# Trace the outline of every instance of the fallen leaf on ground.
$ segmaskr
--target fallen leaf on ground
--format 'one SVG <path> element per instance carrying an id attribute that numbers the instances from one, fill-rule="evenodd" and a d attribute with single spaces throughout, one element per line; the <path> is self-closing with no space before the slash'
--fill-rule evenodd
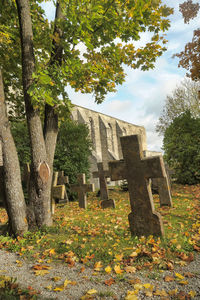
<path id="1" fill-rule="evenodd" d="M 105 285 L 110 286 L 115 283 L 115 280 L 112 278 L 109 279 L 104 281 Z"/>
<path id="2" fill-rule="evenodd" d="M 175 276 L 179 279 L 181 280 L 185 278 L 184 276 L 179 273 L 175 273 Z"/>
<path id="3" fill-rule="evenodd" d="M 116 274 L 121 274 L 125 271 L 121 270 L 120 265 L 115 265 L 114 268 L 114 272 L 115 270 Z"/>
<path id="4" fill-rule="evenodd" d="M 112 270 L 113 269 L 109 266 L 108 265 L 105 269 L 106 274 L 107 273 L 110 273 Z"/>
<path id="5" fill-rule="evenodd" d="M 165 276 L 164 281 L 166 282 L 170 282 L 175 280 L 175 278 L 171 276 Z"/>
<path id="6" fill-rule="evenodd" d="M 50 273 L 49 272 L 48 270 L 34 270 L 34 274 L 37 276 L 43 276 Z"/>
<path id="7" fill-rule="evenodd" d="M 103 266 L 102 267 L 102 263 L 103 262 L 99 261 L 95 263 L 94 268 L 95 271 L 100 271 L 101 270 Z"/>
<path id="8" fill-rule="evenodd" d="M 127 273 L 135 273 L 136 272 L 136 268 L 132 266 L 128 266 L 124 268 Z"/>
<path id="9" fill-rule="evenodd" d="M 47 270 L 51 269 L 51 267 L 47 265 L 41 265 L 40 264 L 32 266 L 32 269 L 35 270 Z"/>

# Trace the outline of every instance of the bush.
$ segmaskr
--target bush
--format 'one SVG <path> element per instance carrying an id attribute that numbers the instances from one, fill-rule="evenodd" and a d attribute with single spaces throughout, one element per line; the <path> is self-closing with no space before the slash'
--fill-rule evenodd
<path id="1" fill-rule="evenodd" d="M 164 157 L 168 164 L 175 172 L 174 176 L 177 182 L 183 184 L 196 184 L 200 182 L 200 124 L 200 118 L 196 118 L 192 117 L 190 111 L 186 111 L 186 112 L 177 117 L 165 131 L 164 135 L 163 148 L 165 152 Z"/>

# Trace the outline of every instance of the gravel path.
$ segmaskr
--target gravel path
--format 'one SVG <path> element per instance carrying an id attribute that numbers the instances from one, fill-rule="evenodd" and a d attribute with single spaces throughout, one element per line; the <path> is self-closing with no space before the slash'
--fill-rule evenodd
<path id="1" fill-rule="evenodd" d="M 48 273 L 43 276 L 36 276 L 32 268 L 38 262 L 31 262 L 13 253 L 0 250 L 0 275 L 6 275 L 17 279 L 20 286 L 25 287 L 31 286 L 40 293 L 42 299 L 53 299 L 78 300 L 90 290 L 94 289 L 99 292 L 95 295 L 91 295 L 95 298 L 84 298 L 87 299 L 113 299 L 117 300 L 126 298 L 127 291 L 133 291 L 136 287 L 140 288 L 141 284 L 149 283 L 154 286 L 154 291 L 163 291 L 167 292 L 172 290 L 177 289 L 176 294 L 181 291 L 183 292 L 178 299 L 191 299 L 184 296 L 184 293 L 197 292 L 193 299 L 200 299 L 200 255 L 197 255 L 194 261 L 184 267 L 176 266 L 175 270 L 162 272 L 156 271 L 152 272 L 144 271 L 131 274 L 127 274 L 120 280 L 115 274 L 101 274 L 97 272 L 94 275 L 94 270 L 87 268 L 81 272 L 83 265 L 77 263 L 74 267 L 70 268 L 67 264 L 61 263 L 51 263 L 46 265 L 52 266 Z M 174 297 L 168 296 L 163 292 L 158 296 L 152 296 L 148 297 L 148 288 L 143 288 L 138 295 L 138 299 L 175 299 Z M 176 280 L 169 282 L 164 281 L 165 276 L 175 276 L 175 272 L 185 276 L 184 281 L 188 280 L 188 284 L 180 284 L 181 280 Z M 67 279 L 73 282 L 69 283 L 63 291 L 57 292 L 47 289 L 48 286 L 54 288 L 59 285 L 62 285 L 66 278 Z M 109 286 L 105 285 L 105 280 L 108 280 L 113 277 L 116 282 Z M 61 279 L 56 282 L 51 279 L 57 277 L 61 277 Z"/>

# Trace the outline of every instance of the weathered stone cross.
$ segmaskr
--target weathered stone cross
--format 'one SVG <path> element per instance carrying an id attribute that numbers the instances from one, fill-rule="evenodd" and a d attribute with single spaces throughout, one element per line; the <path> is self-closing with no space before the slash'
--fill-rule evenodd
<path id="1" fill-rule="evenodd" d="M 161 156 L 147 158 L 143 158 L 141 141 L 141 137 L 138 135 L 134 135 L 130 136 L 125 136 L 120 138 L 124 160 L 109 162 L 109 168 L 112 180 L 120 180 L 127 179 L 130 198 L 131 212 L 128 217 L 131 233 L 139 236 L 144 235 L 146 236 L 151 235 L 163 235 L 163 226 L 160 214 L 155 211 L 154 206 L 153 199 L 149 182 L 149 178 L 160 178 L 164 177 L 164 163 Z"/>
<path id="2" fill-rule="evenodd" d="M 106 208 L 110 207 L 115 208 L 115 204 L 114 200 L 110 199 L 109 200 L 106 178 L 110 177 L 110 174 L 108 170 L 104 170 L 102 161 L 101 162 L 97 163 L 98 171 L 92 173 L 94 178 L 99 178 L 100 188 L 100 197 L 103 201 L 101 202 L 101 206 L 102 208 Z"/>
<path id="3" fill-rule="evenodd" d="M 56 199 L 61 199 L 61 200 L 65 199 L 66 191 L 65 185 L 63 184 L 58 185 L 58 172 L 54 172 L 53 175 L 52 181 L 51 198 L 51 210 L 53 215 L 55 212 L 55 207 Z"/>
<path id="4" fill-rule="evenodd" d="M 64 175 L 64 171 L 59 171 L 58 174 L 57 184 L 60 185 L 70 184 L 69 183 L 69 177 Z M 69 202 L 69 201 L 66 189 L 65 188 L 65 192 L 64 199 L 60 199 L 63 200 L 65 200 L 61 202 Z"/>
<path id="5" fill-rule="evenodd" d="M 78 174 L 77 177 L 78 184 L 77 184 L 70 185 L 70 187 L 71 191 L 76 192 L 78 193 L 79 207 L 82 208 L 86 209 L 87 207 L 87 198 L 86 193 L 91 191 L 94 192 L 94 184 L 86 184 L 85 174 Z"/>

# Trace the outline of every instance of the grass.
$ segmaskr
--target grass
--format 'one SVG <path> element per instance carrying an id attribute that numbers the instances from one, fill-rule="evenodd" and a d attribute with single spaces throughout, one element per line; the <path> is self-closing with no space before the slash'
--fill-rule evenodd
<path id="1" fill-rule="evenodd" d="M 0 248 L 9 250 L 18 253 L 29 258 L 53 260 L 60 260 L 72 265 L 76 261 L 95 268 L 96 264 L 100 262 L 99 269 L 103 270 L 108 264 L 113 269 L 117 264 L 122 269 L 130 265 L 136 267 L 139 271 L 141 268 L 156 269 L 169 269 L 173 267 L 174 262 L 182 264 L 193 259 L 194 250 L 199 250 L 200 217 L 199 212 L 199 195 L 200 186 L 174 186 L 173 191 L 173 208 L 164 207 L 160 209 L 158 196 L 154 194 L 154 199 L 156 210 L 160 212 L 163 219 L 165 235 L 163 238 L 146 237 L 133 237 L 130 232 L 128 221 L 128 215 L 130 211 L 129 197 L 127 192 L 123 192 L 117 188 L 110 192 L 110 198 L 115 199 L 116 203 L 116 209 L 108 209 L 102 210 L 100 207 L 100 202 L 95 193 L 91 193 L 88 198 L 88 208 L 85 210 L 79 208 L 77 202 L 72 202 L 65 205 L 57 205 L 54 217 L 54 226 L 35 232 L 29 232 L 22 237 L 15 239 L 11 237 L 3 235 L 0 236 Z M 0 209 L 0 220 L 3 224 L 8 220 L 4 209 Z"/>

